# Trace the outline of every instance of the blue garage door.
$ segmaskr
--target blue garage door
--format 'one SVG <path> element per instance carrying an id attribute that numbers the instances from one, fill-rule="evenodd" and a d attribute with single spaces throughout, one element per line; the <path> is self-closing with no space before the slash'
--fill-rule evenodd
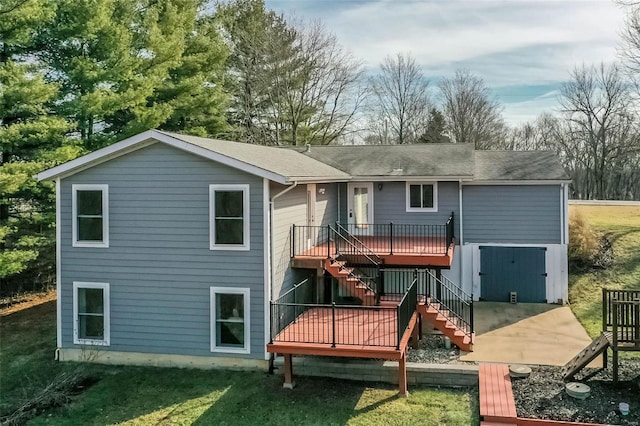
<path id="1" fill-rule="evenodd" d="M 532 247 L 503 247 L 481 246 L 480 251 L 481 299 L 489 301 L 509 302 L 511 292 L 517 292 L 517 302 L 546 303 L 546 269 L 545 258 L 546 248 Z"/>

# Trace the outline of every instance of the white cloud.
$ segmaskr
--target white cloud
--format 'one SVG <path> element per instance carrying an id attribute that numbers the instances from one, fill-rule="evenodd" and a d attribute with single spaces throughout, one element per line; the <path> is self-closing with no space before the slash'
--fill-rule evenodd
<path id="1" fill-rule="evenodd" d="M 620 29 L 623 24 L 624 12 L 615 2 L 608 0 L 544 1 L 502 0 L 448 1 L 387 0 L 359 1 L 326 0 L 321 2 L 309 0 L 304 1 L 268 0 L 267 5 L 286 14 L 294 13 L 299 17 L 322 19 L 329 30 L 335 33 L 342 44 L 365 62 L 373 72 L 384 57 L 400 52 L 411 52 L 430 78 L 437 79 L 443 76 L 452 76 L 456 69 L 465 68 L 482 77 L 489 87 L 537 85 L 562 82 L 567 79 L 570 72 L 576 65 L 615 61 Z M 526 102 L 514 103 L 505 102 L 505 116 L 509 122 L 520 121 L 522 117 L 534 116 L 552 104 L 539 97 Z"/>

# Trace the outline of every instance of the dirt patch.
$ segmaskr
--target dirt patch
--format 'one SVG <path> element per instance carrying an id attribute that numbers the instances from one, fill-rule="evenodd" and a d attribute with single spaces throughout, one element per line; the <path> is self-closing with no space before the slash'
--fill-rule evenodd
<path id="1" fill-rule="evenodd" d="M 52 291 L 33 293 L 28 293 L 13 297 L 0 299 L 0 316 L 4 316 L 26 309 L 51 301 L 56 299 L 56 290 L 50 290 Z"/>
<path id="2" fill-rule="evenodd" d="M 618 383 L 614 383 L 611 376 L 611 366 L 588 380 L 574 380 L 587 384 L 591 389 L 590 397 L 584 400 L 573 399 L 565 391 L 565 384 L 560 373 L 560 367 L 548 367 L 544 366 L 532 367 L 532 373 L 530 377 L 525 379 L 512 379 L 512 385 L 518 417 L 606 424 L 640 426 L 640 359 L 622 359 L 620 363 L 620 379 Z M 618 410 L 619 402 L 626 402 L 630 404 L 630 413 L 623 417 Z M 585 370 L 586 375 L 596 370 Z"/>

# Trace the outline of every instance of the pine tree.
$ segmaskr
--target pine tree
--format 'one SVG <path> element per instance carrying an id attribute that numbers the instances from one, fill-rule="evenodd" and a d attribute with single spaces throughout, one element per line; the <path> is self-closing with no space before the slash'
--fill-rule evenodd
<path id="1" fill-rule="evenodd" d="M 2 3 L 0 7 L 0 142 L 2 149 L 0 169 L 0 279 L 2 283 L 0 290 L 3 294 L 46 284 L 53 278 L 55 245 L 53 187 L 50 183 L 37 183 L 32 176 L 44 168 L 74 157 L 78 150 L 68 145 L 64 137 L 67 127 L 65 120 L 51 115 L 51 104 L 57 94 L 57 87 L 45 81 L 37 62 L 30 60 L 34 52 L 32 33 L 51 20 L 54 12 L 52 5 L 42 0 L 16 0 Z"/>
<path id="2" fill-rule="evenodd" d="M 60 0 L 55 19 L 39 36 L 39 57 L 51 68 L 50 78 L 60 85 L 60 101 L 57 107 L 58 114 L 68 118 L 87 149 L 95 149 L 150 128 L 158 128 L 213 135 L 221 132 L 225 125 L 224 117 L 225 97 L 222 87 L 222 68 L 226 56 L 224 47 L 210 19 L 197 14 L 205 2 L 201 0 L 178 0 L 170 2 L 159 2 L 152 0 Z"/>

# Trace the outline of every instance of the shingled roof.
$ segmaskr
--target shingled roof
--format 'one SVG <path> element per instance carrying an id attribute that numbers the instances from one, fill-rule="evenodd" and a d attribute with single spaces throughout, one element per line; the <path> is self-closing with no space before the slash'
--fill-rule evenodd
<path id="1" fill-rule="evenodd" d="M 570 179 L 555 153 L 547 151 L 475 151 L 474 181 L 527 181 L 531 180 L 542 181 L 546 180 L 555 181 L 564 181 Z"/>
<path id="2" fill-rule="evenodd" d="M 163 143 L 283 184 L 294 182 L 409 179 L 484 181 L 569 181 L 568 176 L 554 153 L 539 151 L 520 152 L 514 151 L 475 151 L 472 144 L 363 145 L 349 146 L 322 146 L 283 148 L 248 144 L 193 136 L 154 130 L 149 130 L 114 144 L 38 174 L 40 180 L 70 175 L 84 169 L 155 143 Z"/>
<path id="3" fill-rule="evenodd" d="M 349 174 L 354 178 L 408 177 L 449 178 L 472 178 L 474 170 L 474 150 L 472 144 L 417 144 L 413 145 L 368 145 L 346 146 L 313 146 L 308 149 L 296 149 L 306 157 L 312 158 Z"/>

